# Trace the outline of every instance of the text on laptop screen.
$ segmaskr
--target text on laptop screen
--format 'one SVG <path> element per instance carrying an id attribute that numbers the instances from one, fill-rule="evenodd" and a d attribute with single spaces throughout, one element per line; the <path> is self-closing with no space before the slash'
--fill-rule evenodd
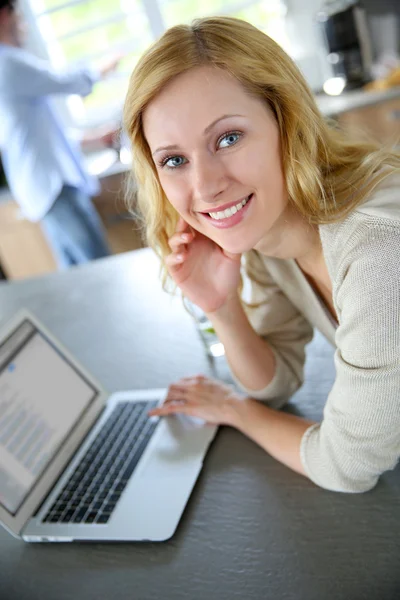
<path id="1" fill-rule="evenodd" d="M 25 320 L 7 339 L 0 347 L 0 503 L 14 515 L 83 413 L 93 401 L 98 393 L 73 366 L 30 321 Z"/>

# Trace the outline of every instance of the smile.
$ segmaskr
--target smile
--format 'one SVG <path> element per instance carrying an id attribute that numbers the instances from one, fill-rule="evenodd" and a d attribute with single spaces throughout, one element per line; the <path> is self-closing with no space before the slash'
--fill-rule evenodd
<path id="1" fill-rule="evenodd" d="M 208 213 L 211 218 L 217 220 L 221 220 L 226 219 L 234 215 L 238 212 L 243 209 L 243 208 L 251 198 L 252 194 L 249 195 L 249 196 L 235 205 L 228 208 L 222 211 L 214 212 L 210 212 Z"/>
<path id="2" fill-rule="evenodd" d="M 253 193 L 244 199 L 222 210 L 213 212 L 199 213 L 202 219 L 206 220 L 208 224 L 217 229 L 226 229 L 237 226 L 238 224 L 242 222 L 250 209 L 253 202 L 254 195 Z"/>

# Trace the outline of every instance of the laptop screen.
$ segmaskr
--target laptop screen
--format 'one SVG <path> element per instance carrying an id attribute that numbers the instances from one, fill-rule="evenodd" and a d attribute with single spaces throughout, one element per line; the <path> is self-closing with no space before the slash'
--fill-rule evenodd
<path id="1" fill-rule="evenodd" d="M 0 504 L 11 514 L 15 514 L 76 424 L 95 399 L 99 393 L 30 321 L 26 318 L 0 347 Z"/>

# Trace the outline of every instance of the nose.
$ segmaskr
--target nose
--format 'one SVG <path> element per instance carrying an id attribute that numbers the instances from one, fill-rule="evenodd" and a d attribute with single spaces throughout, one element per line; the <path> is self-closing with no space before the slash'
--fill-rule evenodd
<path id="1" fill-rule="evenodd" d="M 205 203 L 209 204 L 214 202 L 227 188 L 229 184 L 229 176 L 223 163 L 217 155 L 205 154 L 192 160 L 192 182 L 194 199 L 198 204 Z"/>

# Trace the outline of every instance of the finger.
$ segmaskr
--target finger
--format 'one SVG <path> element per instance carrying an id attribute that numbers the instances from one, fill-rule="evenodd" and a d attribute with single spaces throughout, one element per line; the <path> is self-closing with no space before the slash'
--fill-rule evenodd
<path id="1" fill-rule="evenodd" d="M 240 264 L 241 258 L 241 254 L 237 254 L 231 253 L 225 250 L 223 250 L 224 255 L 228 258 L 235 262 L 239 262 Z"/>
<path id="2" fill-rule="evenodd" d="M 186 244 L 191 242 L 193 239 L 193 234 L 190 232 L 183 233 L 177 233 L 169 238 L 168 243 L 171 249 L 175 252 L 179 251 L 182 247 L 184 249 Z"/>
<path id="3" fill-rule="evenodd" d="M 177 404 L 189 406 L 193 407 L 197 406 L 202 403 L 207 402 L 207 395 L 201 390 L 192 388 L 183 393 L 181 391 L 173 392 L 167 395 L 163 405 L 172 405 Z"/>
<path id="4" fill-rule="evenodd" d="M 184 252 L 181 252 L 177 253 L 172 253 L 168 255 L 165 259 L 165 263 L 167 267 L 173 268 L 176 267 L 180 267 L 181 265 L 184 261 L 186 257 L 186 253 Z"/>
<path id="5" fill-rule="evenodd" d="M 183 400 L 188 400 L 188 398 L 191 393 L 196 385 L 197 385 L 195 381 L 191 382 L 185 382 L 173 384 L 169 387 L 168 392 L 166 397 L 168 398 L 176 397 Z"/>
<path id="6" fill-rule="evenodd" d="M 211 380 L 202 374 L 198 374 L 200 375 L 195 375 L 183 377 L 174 384 L 171 385 L 178 385 L 182 383 L 203 382 L 207 381 L 211 381 Z"/>
<path id="7" fill-rule="evenodd" d="M 186 404 L 186 402 L 175 398 L 171 399 L 166 399 L 162 405 L 163 407 L 171 405 L 177 405 L 182 404 L 180 405 Z"/>
<path id="8" fill-rule="evenodd" d="M 195 389 L 200 390 L 206 389 L 209 385 L 215 383 L 210 379 L 202 375 L 198 376 L 187 377 L 183 378 L 174 384 L 171 384 L 169 390 L 172 392 L 181 392 L 182 394 L 186 391 L 188 393 L 195 390 Z"/>
<path id="9" fill-rule="evenodd" d="M 182 387 L 178 387 L 169 388 L 167 395 L 164 402 L 174 400 L 185 401 L 187 400 L 188 390 Z"/>
<path id="10" fill-rule="evenodd" d="M 202 374 L 199 374 L 194 377 L 195 381 L 200 382 L 211 381 L 206 376 Z"/>
<path id="11" fill-rule="evenodd" d="M 189 407 L 183 403 L 175 402 L 177 403 L 165 404 L 148 411 L 148 416 L 166 416 L 174 414 L 193 414 L 193 408 Z"/>
<path id="12" fill-rule="evenodd" d="M 180 216 L 177 223 L 176 229 L 176 233 L 182 233 L 189 227 L 186 221 Z"/>
<path id="13" fill-rule="evenodd" d="M 169 404 L 176 402 L 185 403 L 187 402 L 186 398 L 184 398 L 182 393 L 179 392 L 179 393 L 168 395 L 165 399 L 162 405 Z"/>
<path id="14" fill-rule="evenodd" d="M 187 389 L 188 385 L 189 384 L 196 380 L 194 376 L 188 376 L 182 378 L 171 384 L 170 383 L 169 389 L 176 389 L 178 388 Z"/>

